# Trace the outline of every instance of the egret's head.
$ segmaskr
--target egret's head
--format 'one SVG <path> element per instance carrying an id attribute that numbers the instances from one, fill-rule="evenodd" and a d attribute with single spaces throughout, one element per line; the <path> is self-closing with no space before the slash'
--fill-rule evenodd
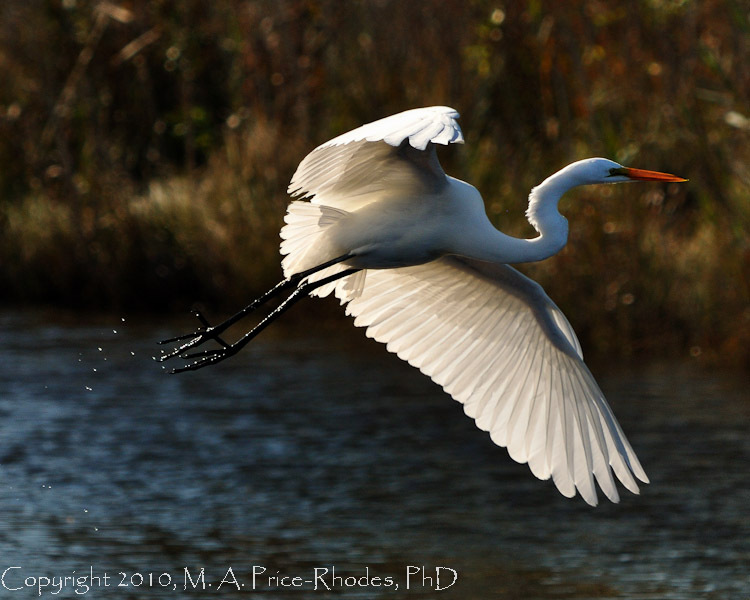
<path id="1" fill-rule="evenodd" d="M 613 161 L 603 158 L 591 158 L 576 162 L 568 166 L 565 171 L 570 170 L 570 176 L 580 180 L 579 185 L 626 182 L 631 181 L 651 181 L 674 182 L 683 182 L 688 180 L 681 177 L 666 173 L 625 167 Z"/>

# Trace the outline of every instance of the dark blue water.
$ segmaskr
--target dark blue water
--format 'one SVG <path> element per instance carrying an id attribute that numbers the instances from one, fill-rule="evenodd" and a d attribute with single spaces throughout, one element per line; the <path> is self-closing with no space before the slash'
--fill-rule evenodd
<path id="1" fill-rule="evenodd" d="M 308 325 L 304 336 L 290 326 L 266 333 L 233 360 L 199 372 L 169 376 L 150 357 L 158 351 L 153 342 L 193 326 L 188 318 L 166 324 L 127 318 L 14 312 L 0 314 L 0 573 L 0 597 L 142 597 L 269 598 L 619 598 L 641 599 L 746 598 L 750 592 L 749 402 L 746 375 L 713 374 L 684 364 L 596 373 L 652 482 L 637 497 L 623 491 L 621 504 L 589 508 L 581 499 L 563 499 L 550 482 L 540 482 L 488 439 L 438 387 L 342 322 L 327 326 Z"/>

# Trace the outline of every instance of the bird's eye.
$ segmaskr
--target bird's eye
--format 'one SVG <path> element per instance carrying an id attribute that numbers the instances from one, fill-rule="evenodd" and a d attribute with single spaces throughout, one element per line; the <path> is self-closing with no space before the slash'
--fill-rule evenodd
<path id="1" fill-rule="evenodd" d="M 609 171 L 609 177 L 613 177 L 617 175 L 618 175 L 618 169 L 614 168 L 610 168 Z"/>

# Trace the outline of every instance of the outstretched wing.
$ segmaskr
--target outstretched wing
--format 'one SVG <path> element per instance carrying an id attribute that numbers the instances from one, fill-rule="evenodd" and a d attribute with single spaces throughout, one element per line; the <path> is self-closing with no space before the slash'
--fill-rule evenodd
<path id="1" fill-rule="evenodd" d="M 593 477 L 610 500 L 617 502 L 619 497 L 612 470 L 627 489 L 639 493 L 633 474 L 645 483 L 648 479 L 581 355 L 580 346 L 567 319 L 539 285 L 511 267 L 459 257 L 445 257 L 423 265 L 387 270 L 368 270 L 362 293 L 347 304 L 347 313 L 355 316 L 355 325 L 367 327 L 367 335 L 387 345 L 387 349 L 428 375 L 464 406 L 464 410 L 498 445 L 506 446 L 512 458 L 521 463 L 528 462 L 533 473 L 542 480 L 551 477 L 562 494 L 571 498 L 577 491 L 591 505 L 598 503 Z M 344 302 L 345 290 L 335 290 Z"/>
<path id="2" fill-rule="evenodd" d="M 351 211 L 388 194 L 425 193 L 437 190 L 446 183 L 445 175 L 438 161 L 434 144 L 463 143 L 462 132 L 456 120 L 459 116 L 458 112 L 449 107 L 427 107 L 403 112 L 362 126 L 322 144 L 303 159 L 292 178 L 288 191 L 294 197 L 311 197 L 312 202 Z"/>

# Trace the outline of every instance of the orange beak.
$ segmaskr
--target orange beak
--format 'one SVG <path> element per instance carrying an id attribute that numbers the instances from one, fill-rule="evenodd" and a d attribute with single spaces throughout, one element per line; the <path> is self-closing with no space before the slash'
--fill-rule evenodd
<path id="1" fill-rule="evenodd" d="M 647 181 L 678 182 L 683 182 L 688 181 L 687 179 L 666 173 L 639 169 L 625 167 L 615 170 L 620 174 L 628 177 L 634 180 Z"/>

